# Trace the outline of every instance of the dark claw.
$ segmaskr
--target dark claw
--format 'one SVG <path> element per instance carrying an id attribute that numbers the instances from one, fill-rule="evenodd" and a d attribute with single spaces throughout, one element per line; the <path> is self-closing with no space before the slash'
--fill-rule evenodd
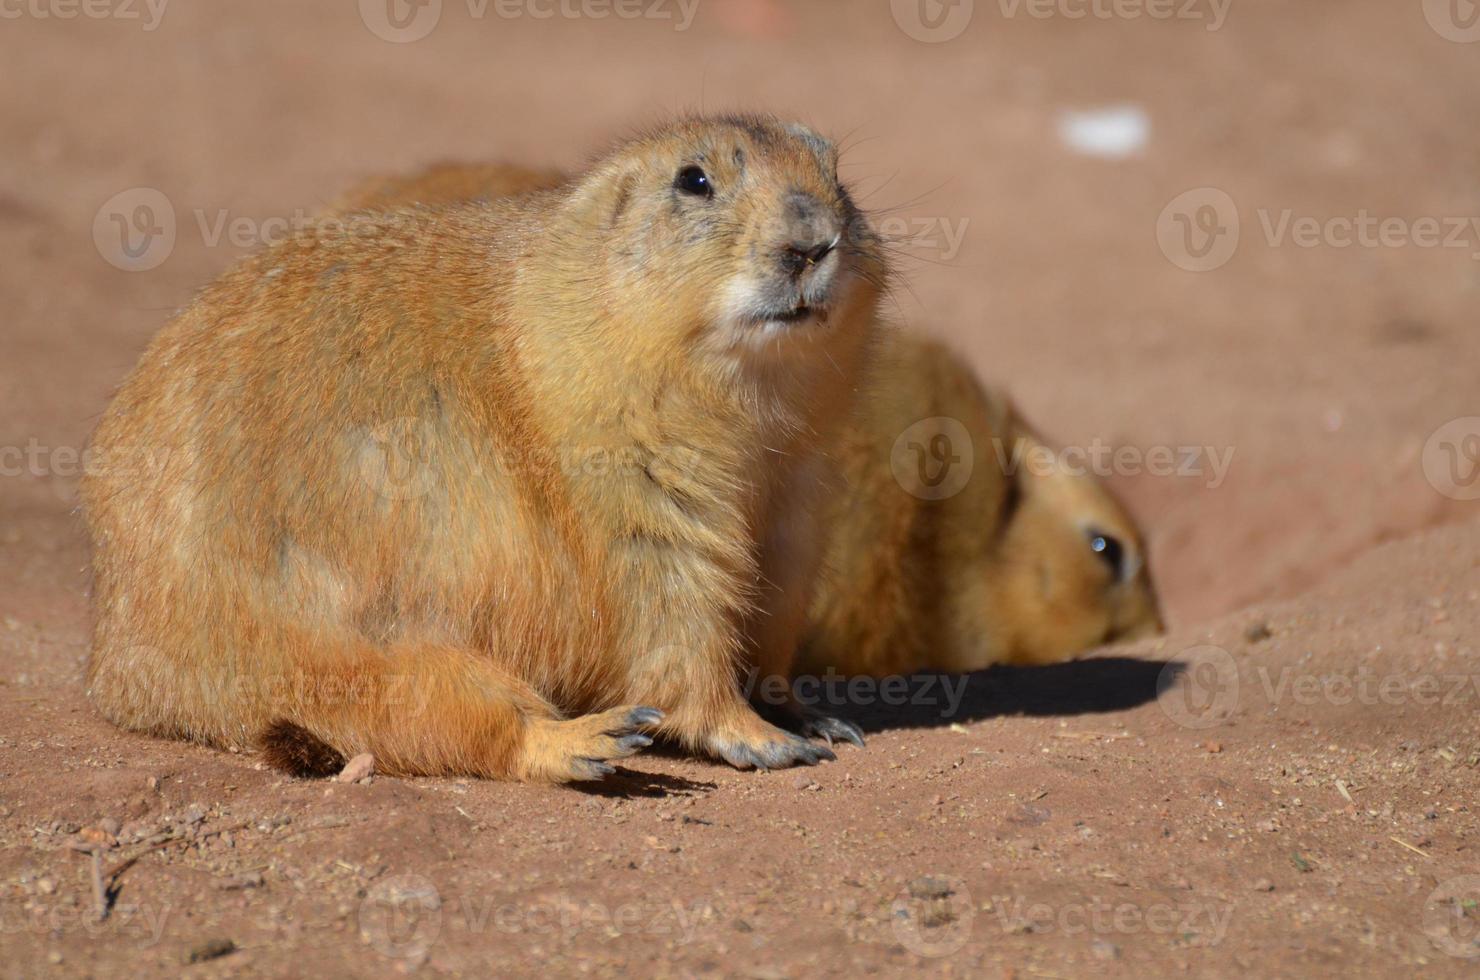
<path id="1" fill-rule="evenodd" d="M 649 707 L 637 707 L 630 712 L 628 718 L 629 724 L 633 727 L 653 726 L 662 721 L 665 713 L 657 709 Z"/>
<path id="2" fill-rule="evenodd" d="M 812 755 L 812 762 L 809 764 L 815 764 L 819 761 L 836 761 L 836 754 L 827 746 L 809 745 Z"/>
<path id="3" fill-rule="evenodd" d="M 798 736 L 788 734 L 783 740 L 770 741 L 758 746 L 736 745 L 723 752 L 726 760 L 739 767 L 765 770 L 785 768 L 794 765 L 814 765 L 823 760 L 835 760 L 836 756 L 828 747 L 818 745 Z"/>
<path id="4" fill-rule="evenodd" d="M 652 745 L 653 740 L 650 736 L 640 733 L 636 733 L 620 738 L 617 743 L 618 749 L 624 755 L 631 755 Z"/>
<path id="5" fill-rule="evenodd" d="M 865 747 L 865 741 L 861 729 L 851 722 L 828 716 L 816 715 L 805 718 L 802 724 L 802 733 L 810 737 L 820 737 L 825 739 L 830 746 L 835 739 L 849 742 L 860 748 Z"/>
<path id="6" fill-rule="evenodd" d="M 582 758 L 577 760 L 576 768 L 579 772 L 579 778 L 587 780 L 597 780 L 614 773 L 616 769 L 607 763 L 599 760 L 587 758 Z"/>

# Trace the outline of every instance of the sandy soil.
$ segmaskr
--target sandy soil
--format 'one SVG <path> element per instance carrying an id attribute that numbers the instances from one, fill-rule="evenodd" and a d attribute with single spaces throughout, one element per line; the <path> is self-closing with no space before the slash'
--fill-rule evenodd
<path id="1" fill-rule="evenodd" d="M 913 3 L 701 0 L 686 23 L 676 0 L 647 3 L 648 19 L 507 17 L 449 0 L 426 38 L 401 44 L 374 2 L 274 2 L 149 5 L 32 0 L 0 7 L 0 296 L 5 300 L 0 400 L 0 976 L 519 974 L 528 970 L 768 977 L 899 972 L 1059 978 L 1095 974 L 1473 976 L 1480 963 L 1480 655 L 1480 516 L 1465 464 L 1480 455 L 1476 368 L 1480 365 L 1477 162 L 1480 52 L 1438 1 L 1188 3 L 1185 18 L 1031 16 L 1043 6 L 979 2 L 958 38 L 932 43 Z M 1112 478 L 1148 528 L 1172 633 L 1065 667 L 970 676 L 957 705 L 938 681 L 918 681 L 908 707 L 852 706 L 871 743 L 813 771 L 754 774 L 653 754 L 594 791 L 432 780 L 343 785 L 287 781 L 243 757 L 118 733 L 93 715 L 80 689 L 88 624 L 84 542 L 74 513 L 78 446 L 148 335 L 235 256 L 365 175 L 459 157 L 570 165 L 630 124 L 692 106 L 771 108 L 847 137 L 847 177 L 909 232 L 898 319 L 951 337 L 1064 445 L 1130 447 Z M 1151 122 L 1145 150 L 1125 160 L 1083 156 L 1059 139 L 1062 111 L 1140 105 Z M 1391 220 L 1380 240 L 1346 245 L 1341 224 L 1301 236 L 1295 226 L 1364 218 Z M 1201 447 L 1193 474 L 1142 473 L 1158 448 Z M 96 922 L 90 856 L 93 846 L 118 887 L 108 919 Z M 115 222 L 164 231 L 128 257 Z M 1234 454 L 1220 482 L 1207 462 Z"/>

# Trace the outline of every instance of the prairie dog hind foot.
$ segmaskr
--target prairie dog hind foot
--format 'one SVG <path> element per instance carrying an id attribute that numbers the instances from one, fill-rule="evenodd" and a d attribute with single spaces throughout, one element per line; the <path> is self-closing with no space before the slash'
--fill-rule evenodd
<path id="1" fill-rule="evenodd" d="M 704 746 L 710 753 L 737 768 L 765 770 L 787 768 L 800 765 L 812 766 L 822 761 L 835 761 L 836 755 L 830 748 L 770 724 L 755 714 L 707 735 Z"/>
<path id="2" fill-rule="evenodd" d="M 615 772 L 612 761 L 631 757 L 652 744 L 653 738 L 641 730 L 658 725 L 665 716 L 654 707 L 626 706 L 568 720 L 539 720 L 532 725 L 524 750 L 525 760 L 521 778 L 553 782 L 568 782 L 598 780 Z"/>

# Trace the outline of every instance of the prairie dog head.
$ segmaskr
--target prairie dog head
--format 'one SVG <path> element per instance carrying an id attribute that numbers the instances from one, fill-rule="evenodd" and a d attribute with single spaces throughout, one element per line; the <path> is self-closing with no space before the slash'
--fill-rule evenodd
<path id="1" fill-rule="evenodd" d="M 778 336 L 797 337 L 819 332 L 871 310 L 885 272 L 878 240 L 838 179 L 836 147 L 806 127 L 765 117 L 743 116 L 686 120 L 629 141 L 573 183 L 556 234 L 583 238 L 585 259 L 605 267 L 593 279 L 605 309 L 653 323 L 670 323 L 720 350 L 765 350 Z"/>
<path id="2" fill-rule="evenodd" d="M 1146 559 L 1144 542 L 1134 523 L 1104 485 L 1092 475 L 1065 467 L 1055 458 L 1049 466 L 1022 464 L 1009 478 L 1015 499 L 1001 528 L 999 548 L 983 586 L 981 608 L 991 612 L 1002 635 L 1004 663 L 1041 664 L 1067 660 L 1095 646 L 1160 633 L 1162 625 Z M 1014 438 L 1037 442 L 1025 432 L 1016 431 Z"/>
<path id="3" fill-rule="evenodd" d="M 948 444 L 951 455 L 974 460 L 959 490 L 939 500 L 916 500 L 887 477 L 888 500 L 907 503 L 914 511 L 904 561 L 915 584 L 905 617 L 913 624 L 905 640 L 916 643 L 924 663 L 908 665 L 969 672 L 1000 663 L 1024 665 L 1063 662 L 1102 644 L 1159 632 L 1162 625 L 1146 561 L 1143 538 L 1127 513 L 1094 475 L 1068 465 L 1036 437 L 999 391 L 983 387 L 963 359 L 937 342 L 900 334 L 892 337 L 880 367 L 880 382 L 871 405 L 875 462 L 900 432 L 917 430 L 923 418 L 949 419 L 970 447 Z M 881 532 L 861 529 L 853 534 L 858 551 L 864 552 Z M 916 438 L 915 448 L 931 444 L 929 436 Z"/>
<path id="4" fill-rule="evenodd" d="M 1146 558 L 1146 544 L 1134 522 L 1099 479 L 1048 451 L 1000 394 L 972 387 L 967 397 L 983 397 L 985 410 L 960 412 L 970 422 L 978 465 L 990 468 L 984 484 L 998 484 L 999 490 L 963 495 L 958 508 L 988 506 L 984 514 L 956 509 L 956 522 L 966 539 L 959 551 L 953 546 L 947 554 L 959 554 L 959 563 L 948 570 L 943 585 L 952 597 L 949 646 L 962 661 L 948 666 L 970 672 L 996 662 L 1029 665 L 1066 661 L 1100 645 L 1157 634 L 1163 629 Z"/>

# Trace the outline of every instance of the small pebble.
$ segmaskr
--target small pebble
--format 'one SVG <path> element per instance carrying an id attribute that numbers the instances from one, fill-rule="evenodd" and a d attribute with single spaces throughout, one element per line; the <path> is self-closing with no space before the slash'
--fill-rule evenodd
<path id="1" fill-rule="evenodd" d="M 89 844 L 111 847 L 117 843 L 115 836 L 100 827 L 86 827 L 79 834 L 80 839 Z"/>
<path id="2" fill-rule="evenodd" d="M 248 872 L 220 882 L 218 886 L 222 891 L 236 891 L 262 887 L 264 880 L 261 872 Z"/>
<path id="3" fill-rule="evenodd" d="M 910 882 L 907 887 L 910 895 L 915 898 L 922 899 L 939 899 L 948 897 L 953 894 L 953 889 L 948 879 L 932 876 L 923 876 Z"/>
<path id="4" fill-rule="evenodd" d="M 220 938 L 210 940 L 192 949 L 188 955 L 187 962 L 193 964 L 213 960 L 230 954 L 236 951 L 236 944 L 231 939 Z"/>

